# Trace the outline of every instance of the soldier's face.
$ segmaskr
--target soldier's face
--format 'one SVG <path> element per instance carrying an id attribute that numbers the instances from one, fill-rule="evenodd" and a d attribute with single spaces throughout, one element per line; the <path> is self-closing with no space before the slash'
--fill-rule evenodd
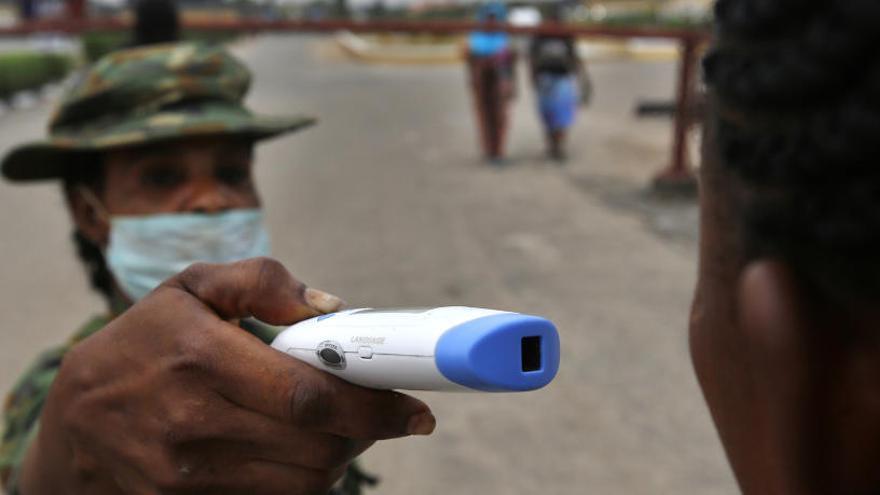
<path id="1" fill-rule="evenodd" d="M 253 208 L 259 206 L 260 202 L 252 177 L 252 147 L 248 142 L 211 138 L 108 152 L 105 158 L 104 204 L 111 215 L 134 215 L 182 212 L 214 213 L 237 208 Z"/>
<path id="2" fill-rule="evenodd" d="M 254 184 L 252 172 L 252 144 L 248 141 L 226 138 L 196 138 L 187 140 L 109 151 L 103 157 L 103 184 L 99 191 L 94 191 L 108 215 L 145 215 L 163 213 L 215 213 L 232 209 L 260 207 L 260 199 Z M 110 228 L 102 214 L 75 192 L 72 203 L 75 220 L 83 233 L 99 246 L 106 246 Z"/>

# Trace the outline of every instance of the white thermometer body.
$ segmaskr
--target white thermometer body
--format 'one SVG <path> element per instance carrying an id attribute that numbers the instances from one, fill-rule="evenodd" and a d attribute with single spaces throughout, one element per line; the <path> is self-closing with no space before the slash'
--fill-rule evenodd
<path id="1" fill-rule="evenodd" d="M 555 377 L 559 364 L 559 338 L 555 326 L 544 318 L 494 310 L 464 307 L 443 307 L 431 309 L 378 310 L 367 308 L 355 309 L 317 317 L 294 325 L 283 331 L 272 343 L 273 348 L 355 384 L 379 389 L 507 392 L 532 390 L 543 387 Z"/>

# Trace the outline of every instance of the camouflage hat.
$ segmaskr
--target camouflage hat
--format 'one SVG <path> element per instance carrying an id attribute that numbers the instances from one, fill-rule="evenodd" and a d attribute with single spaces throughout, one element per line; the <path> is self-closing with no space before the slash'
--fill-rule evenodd
<path id="1" fill-rule="evenodd" d="M 179 43 L 122 50 L 110 54 L 79 75 L 65 95 L 50 122 L 48 139 L 22 145 L 12 150 L 2 161 L 2 173 L 9 180 L 28 181 L 63 177 L 70 153 L 106 150 L 192 136 L 237 135 L 259 140 L 306 127 L 316 120 L 307 116 L 279 117 L 256 116 L 244 107 L 242 101 L 250 85 L 251 76 L 247 68 L 222 48 L 203 44 Z"/>

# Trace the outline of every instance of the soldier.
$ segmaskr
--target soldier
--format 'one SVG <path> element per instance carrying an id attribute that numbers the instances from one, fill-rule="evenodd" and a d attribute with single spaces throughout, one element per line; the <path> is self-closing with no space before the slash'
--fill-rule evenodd
<path id="1" fill-rule="evenodd" d="M 115 52 L 97 63 L 74 82 L 51 121 L 49 139 L 14 148 L 1 163 L 4 176 L 11 181 L 60 180 L 75 227 L 75 240 L 94 287 L 107 299 L 109 313 L 85 324 L 67 344 L 43 354 L 22 377 L 5 404 L 5 429 L 0 446 L 0 472 L 5 489 L 11 494 L 204 492 L 217 493 L 327 493 L 346 471 L 348 464 L 376 440 L 432 432 L 436 421 L 425 404 L 402 394 L 369 390 L 353 386 L 274 351 L 266 344 L 275 334 L 267 327 L 237 323 L 248 315 L 278 326 L 339 309 L 341 299 L 305 286 L 267 256 L 269 239 L 263 225 L 259 196 L 252 179 L 252 149 L 255 142 L 314 124 L 310 117 L 267 117 L 254 115 L 241 104 L 250 82 L 249 70 L 222 49 L 193 44 L 169 44 Z M 350 470 L 339 493 L 358 493 L 358 473 Z M 190 264 L 199 260 L 222 264 Z"/>

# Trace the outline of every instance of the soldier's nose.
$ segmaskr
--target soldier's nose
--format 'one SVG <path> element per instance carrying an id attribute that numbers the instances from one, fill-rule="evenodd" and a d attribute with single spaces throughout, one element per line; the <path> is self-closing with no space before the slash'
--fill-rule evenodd
<path id="1" fill-rule="evenodd" d="M 200 187 L 194 194 L 187 210 L 194 213 L 203 213 L 207 214 L 214 213 L 218 213 L 230 209 L 232 206 L 226 195 L 217 187 Z"/>

